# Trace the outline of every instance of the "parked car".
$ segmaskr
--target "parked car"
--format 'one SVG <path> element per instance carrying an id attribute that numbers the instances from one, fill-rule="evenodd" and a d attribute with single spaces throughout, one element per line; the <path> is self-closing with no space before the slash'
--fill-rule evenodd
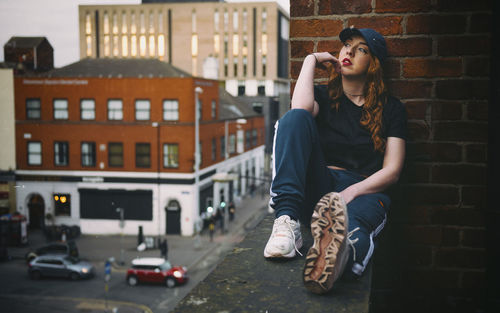
<path id="1" fill-rule="evenodd" d="M 176 286 L 184 283 L 188 281 L 187 268 L 180 266 L 172 266 L 170 262 L 162 258 L 137 258 L 132 261 L 132 267 L 127 270 L 126 281 L 130 286 L 134 286 L 141 282 L 161 283 L 165 284 L 168 288 L 172 288 Z"/>
<path id="2" fill-rule="evenodd" d="M 27 263 L 31 262 L 35 258 L 40 255 L 53 254 L 62 254 L 73 257 L 79 257 L 78 249 L 74 241 L 69 241 L 65 242 L 53 242 L 38 248 L 36 250 L 28 252 L 25 256 Z"/>
<path id="3" fill-rule="evenodd" d="M 95 272 L 94 266 L 90 263 L 68 255 L 47 254 L 37 257 L 29 263 L 28 271 L 29 277 L 36 280 L 42 277 L 65 277 L 74 280 L 82 278 L 88 278 L 94 276 Z"/>

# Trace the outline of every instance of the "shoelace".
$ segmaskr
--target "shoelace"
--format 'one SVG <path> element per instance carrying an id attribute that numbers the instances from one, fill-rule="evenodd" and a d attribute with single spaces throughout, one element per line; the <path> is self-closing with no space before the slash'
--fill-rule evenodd
<path id="1" fill-rule="evenodd" d="M 285 225 L 286 225 L 291 232 L 292 234 L 293 242 L 295 251 L 301 256 L 303 256 L 301 252 L 297 249 L 294 231 L 290 223 L 285 219 L 278 219 L 275 221 L 277 224 L 276 231 L 277 233 L 280 229 L 280 226 Z"/>
<path id="2" fill-rule="evenodd" d="M 356 261 L 356 250 L 354 244 L 358 242 L 359 240 L 359 238 L 353 239 L 351 239 L 351 237 L 354 233 L 360 229 L 361 228 L 357 227 L 356 228 L 349 232 L 348 231 L 347 238 L 347 243 L 349 244 L 353 251 L 353 261 Z"/>

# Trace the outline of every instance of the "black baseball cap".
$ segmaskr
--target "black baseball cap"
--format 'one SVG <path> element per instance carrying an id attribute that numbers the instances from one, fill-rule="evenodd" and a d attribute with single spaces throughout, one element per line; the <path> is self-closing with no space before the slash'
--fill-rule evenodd
<path id="1" fill-rule="evenodd" d="M 382 64 L 387 56 L 387 52 L 386 43 L 384 38 L 381 34 L 374 30 L 369 28 L 364 28 L 358 29 L 353 27 L 342 29 L 339 35 L 340 41 L 344 42 L 354 36 L 360 36 L 364 38 L 369 48 L 371 53 L 377 57 Z"/>

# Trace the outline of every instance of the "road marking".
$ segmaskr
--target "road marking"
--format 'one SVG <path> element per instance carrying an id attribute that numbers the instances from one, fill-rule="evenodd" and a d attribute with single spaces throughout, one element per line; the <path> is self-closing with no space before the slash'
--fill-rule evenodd
<path id="1" fill-rule="evenodd" d="M 93 309 L 105 308 L 106 300 L 101 299 L 89 298 L 67 297 L 42 296 L 30 295 L 0 294 L 0 297 L 11 298 L 19 298 L 47 300 L 64 301 L 71 301 L 78 302 L 76 308 L 83 306 L 86 308 L 95 308 Z M 135 308 L 141 310 L 146 313 L 154 313 L 151 309 L 145 305 L 130 302 L 111 300 L 107 300 L 108 307 L 127 306 Z"/>

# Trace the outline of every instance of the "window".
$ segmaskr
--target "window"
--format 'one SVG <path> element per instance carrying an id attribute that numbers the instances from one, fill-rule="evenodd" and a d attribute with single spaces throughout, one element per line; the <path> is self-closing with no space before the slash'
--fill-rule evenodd
<path id="1" fill-rule="evenodd" d="M 81 120 L 95 120 L 95 100 L 93 99 L 82 99 L 80 102 L 80 106 Z"/>
<path id="2" fill-rule="evenodd" d="M 212 142 L 211 151 L 212 161 L 215 161 L 216 159 L 216 139 L 214 138 L 213 137 Z"/>
<path id="3" fill-rule="evenodd" d="M 249 130 L 248 129 L 245 133 L 245 147 L 246 149 L 250 149 L 251 147 L 251 131 Z"/>
<path id="4" fill-rule="evenodd" d="M 69 194 L 55 194 L 53 195 L 54 203 L 55 215 L 58 216 L 71 216 L 71 195 Z"/>
<path id="5" fill-rule="evenodd" d="M 135 119 L 138 120 L 149 120 L 150 118 L 150 101 L 148 100 L 136 100 L 135 103 Z"/>
<path id="6" fill-rule="evenodd" d="M 109 99 L 108 102 L 108 120 L 122 120 L 123 118 L 123 103 L 121 99 Z"/>
<path id="7" fill-rule="evenodd" d="M 54 162 L 56 166 L 67 166 L 69 162 L 69 146 L 68 142 L 54 142 Z"/>
<path id="8" fill-rule="evenodd" d="M 244 96 L 245 94 L 246 89 L 244 84 L 240 85 L 238 85 L 238 96 Z"/>
<path id="9" fill-rule="evenodd" d="M 27 143 L 28 159 L 28 165 L 41 165 L 42 163 L 42 147 L 41 142 L 29 142 Z"/>
<path id="10" fill-rule="evenodd" d="M 257 146 L 257 139 L 258 141 L 257 131 L 258 130 L 254 129 L 252 131 L 252 146 L 255 146 L 253 147 Z"/>
<path id="11" fill-rule="evenodd" d="M 211 105 L 211 113 L 212 119 L 216 119 L 217 109 L 217 107 L 216 100 L 212 100 Z"/>
<path id="12" fill-rule="evenodd" d="M 109 143 L 108 148 L 108 158 L 109 166 L 112 167 L 122 167 L 123 165 L 123 144 L 121 143 Z"/>
<path id="13" fill-rule="evenodd" d="M 55 99 L 53 100 L 54 114 L 54 119 L 68 119 L 68 100 L 66 99 Z"/>
<path id="14" fill-rule="evenodd" d="M 163 147 L 163 160 L 164 158 L 163 166 L 166 168 L 176 168 L 179 166 L 178 159 L 178 144 L 164 144 Z"/>
<path id="15" fill-rule="evenodd" d="M 226 152 L 226 144 L 225 140 L 226 140 L 225 136 L 222 136 L 220 139 L 220 153 L 222 158 L 225 158 Z"/>
<path id="16" fill-rule="evenodd" d="M 94 167 L 96 164 L 96 159 L 95 142 L 82 142 L 81 145 L 81 161 L 82 167 Z"/>
<path id="17" fill-rule="evenodd" d="M 175 121 L 179 120 L 179 105 L 178 100 L 164 100 L 163 103 L 163 119 L 167 121 Z"/>
<path id="18" fill-rule="evenodd" d="M 26 99 L 26 115 L 27 119 L 40 119 L 41 117 L 41 104 L 40 99 L 36 98 L 32 99 Z"/>
<path id="19" fill-rule="evenodd" d="M 150 155 L 150 144 L 148 143 L 136 143 L 136 149 L 135 147 L 136 155 L 136 167 L 145 168 L 149 168 L 151 164 Z"/>
<path id="20" fill-rule="evenodd" d="M 258 88 L 258 95 L 265 95 L 265 86 L 263 85 L 259 85 Z"/>
<path id="21" fill-rule="evenodd" d="M 235 153 L 235 146 L 236 142 L 235 138 L 235 134 L 230 134 L 229 137 L 229 145 L 228 150 L 229 154 L 231 154 Z"/>

